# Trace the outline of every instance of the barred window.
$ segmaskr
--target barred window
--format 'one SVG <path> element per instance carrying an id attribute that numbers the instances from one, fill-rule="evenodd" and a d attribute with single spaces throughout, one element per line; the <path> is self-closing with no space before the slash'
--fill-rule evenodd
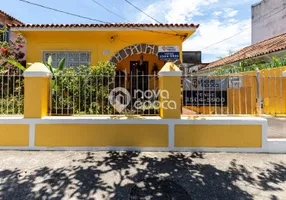
<path id="1" fill-rule="evenodd" d="M 44 51 L 43 54 L 43 61 L 46 62 L 48 61 L 49 56 L 52 56 L 52 66 L 54 67 L 58 66 L 59 63 L 61 59 L 66 58 L 65 67 L 73 67 L 71 68 L 77 67 L 82 65 L 87 66 L 89 66 L 90 62 L 90 52 L 84 52 L 66 51 Z"/>
<path id="2" fill-rule="evenodd" d="M 5 41 L 9 42 L 9 30 L 7 30 L 7 32 L 2 33 L 4 32 L 0 32 L 0 42 L 4 42 Z M 1 25 L 0 23 L 0 29 L 4 28 L 3 27 L 2 23 Z"/>

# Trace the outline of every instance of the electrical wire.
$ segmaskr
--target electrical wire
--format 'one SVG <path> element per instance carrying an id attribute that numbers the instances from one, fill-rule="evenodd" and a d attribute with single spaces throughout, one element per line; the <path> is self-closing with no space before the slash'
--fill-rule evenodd
<path id="1" fill-rule="evenodd" d="M 132 23 L 131 21 L 123 17 L 109 9 L 97 1 L 95 0 L 91 0 L 99 6 L 106 10 L 107 11 L 115 15 L 121 19 L 130 23 Z M 169 27 L 167 27 L 169 30 L 173 31 L 177 34 L 183 37 L 185 37 L 187 33 L 185 34 L 181 34 L 174 30 Z M 142 11 L 138 8 L 137 9 L 153 19 L 153 18 Z M 162 24 L 164 24 L 157 20 L 155 20 L 157 23 Z M 129 2 L 127 2 L 131 4 L 129 5 L 136 6 L 134 5 Z"/>
<path id="2" fill-rule="evenodd" d="M 114 25 L 115 23 L 108 22 L 93 18 L 84 16 L 77 14 L 65 11 L 50 7 L 39 4 L 24 0 L 19 0 L 19 1 L 36 6 L 50 10 L 61 13 L 72 16 L 78 17 L 84 19 L 91 20 L 89 21 L 94 21 L 105 24 L 109 24 Z M 158 31 L 150 30 L 145 29 L 137 27 L 127 27 L 125 28 L 131 29 L 135 29 L 143 31 L 155 33 L 160 34 L 176 36 L 180 36 L 181 37 L 183 35 L 167 33 Z"/>
<path id="3" fill-rule="evenodd" d="M 200 51 L 204 50 L 216 45 L 228 40 L 231 39 L 240 34 L 251 28 L 253 29 L 254 26 L 258 24 L 253 24 L 255 25 L 252 25 L 233 35 L 229 37 L 217 42 L 210 45 L 201 49 Z M 277 12 L 275 12 L 275 13 L 271 15 L 264 19 L 267 19 L 277 14 L 285 9 L 286 8 L 283 8 Z"/>
<path id="4" fill-rule="evenodd" d="M 249 28 L 253 28 L 253 27 L 258 24 L 253 24 L 255 25 L 252 25 L 249 27 L 243 30 L 232 36 L 228 38 L 215 43 L 209 46 L 202 49 L 203 50 L 209 48 L 210 48 L 210 47 L 225 41 L 234 37 L 249 29 Z M 267 19 L 275 15 L 284 10 L 286 9 L 284 8 L 282 8 L 282 9 L 269 16 L 266 18 L 264 19 Z M 252 45 L 253 48 L 257 50 L 261 50 L 259 48 L 254 45 Z M 272 57 L 266 54 L 263 56 L 267 57 L 271 59 Z M 211 68 L 206 69 L 209 70 L 209 71 L 213 69 Z M 230 57 L 231 56 L 228 56 L 224 58 Z M 224 59 L 223 57 L 222 59 Z M 219 60 L 221 60 L 220 58 Z M 214 62 L 216 62 L 215 60 Z"/>
<path id="5" fill-rule="evenodd" d="M 85 19 L 92 21 L 94 21 L 106 24 L 111 24 L 113 25 L 114 23 L 104 21 L 97 19 L 84 16 L 69 12 L 46 6 L 28 1 L 24 0 L 19 0 L 19 1 L 36 6 L 40 7 L 57 12 L 62 13 L 73 16 Z M 229 37 L 210 45 L 200 50 L 201 51 L 216 45 L 221 43 L 234 37 L 242 33 L 251 28 L 252 27 L 249 27 Z M 178 34 L 173 34 L 162 32 L 149 30 L 143 29 L 136 27 L 128 27 L 126 28 L 132 29 L 136 29 L 144 31 L 156 33 L 161 34 L 176 36 L 181 36 L 179 37 L 183 36 Z M 141 12 L 145 14 L 152 19 L 159 23 L 162 23 L 160 22 L 137 7 L 127 0 L 124 0 L 128 3 L 134 7 Z M 93 2 L 97 3 L 99 5 L 103 8 L 112 13 L 125 20 L 127 20 L 116 13 L 105 7 L 97 2 L 93 0 Z M 272 15 L 269 16 L 265 19 L 269 18 L 285 9 L 285 8 L 282 9 Z M 166 27 L 171 30 L 173 30 L 169 27 Z"/>
<path id="6" fill-rule="evenodd" d="M 222 40 L 212 44 L 206 47 L 205 47 L 199 51 L 201 51 L 204 50 L 216 45 L 228 40 L 231 39 L 244 32 L 251 28 L 252 27 L 247 27 L 247 28 L 237 33 L 236 34 Z"/>
<path id="7" fill-rule="evenodd" d="M 126 2 L 133 7 L 148 17 L 160 24 L 162 24 L 162 22 L 161 22 L 148 14 L 135 5 L 130 2 L 131 1 L 125 0 L 125 2 Z M 168 27 L 168 30 L 169 28 L 172 32 L 173 31 L 177 33 L 176 31 Z"/>
<path id="8" fill-rule="evenodd" d="M 128 22 L 133 23 L 131 21 L 123 17 L 109 9 L 104 6 L 95 0 L 92 0 L 93 2 L 107 11 L 115 15 L 121 19 Z"/>

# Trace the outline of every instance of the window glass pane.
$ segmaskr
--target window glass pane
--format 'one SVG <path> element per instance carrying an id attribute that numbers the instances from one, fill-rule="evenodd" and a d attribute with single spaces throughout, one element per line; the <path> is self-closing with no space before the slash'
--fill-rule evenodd
<path id="1" fill-rule="evenodd" d="M 89 53 L 80 53 L 80 62 L 84 62 L 88 63 L 89 61 Z"/>
<path id="2" fill-rule="evenodd" d="M 44 60 L 43 58 L 44 62 L 47 62 L 50 55 L 50 53 L 46 52 L 44 54 Z"/>
<path id="3" fill-rule="evenodd" d="M 78 63 L 79 59 L 79 54 L 77 53 L 69 53 L 69 61 L 72 62 L 76 62 L 77 61 Z"/>
<path id="4" fill-rule="evenodd" d="M 52 66 L 57 66 L 57 53 L 53 53 L 51 54 L 52 58 Z"/>
<path id="5" fill-rule="evenodd" d="M 62 58 L 66 58 L 65 66 L 74 68 L 80 66 L 80 65 L 89 66 L 90 60 L 90 53 L 88 52 L 62 52 L 58 51 L 60 52 L 44 52 L 43 55 L 43 59 L 46 63 L 50 55 L 51 56 L 53 61 L 52 63 L 53 67 L 56 67 L 59 63 Z"/>
<path id="6" fill-rule="evenodd" d="M 57 55 L 57 60 L 59 63 L 61 59 L 66 58 L 66 54 L 63 52 L 59 52 Z"/>

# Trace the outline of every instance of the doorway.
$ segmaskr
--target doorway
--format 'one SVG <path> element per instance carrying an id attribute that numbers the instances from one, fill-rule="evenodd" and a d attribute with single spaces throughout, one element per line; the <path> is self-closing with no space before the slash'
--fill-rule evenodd
<path id="1" fill-rule="evenodd" d="M 144 60 L 140 66 L 140 61 L 130 61 L 130 76 L 131 74 L 130 88 L 132 96 L 133 98 L 133 94 L 134 90 L 139 90 L 144 92 L 144 91 L 148 90 L 148 80 L 149 80 L 148 76 L 149 62 Z M 141 95 L 137 97 L 137 98 L 141 98 Z"/>

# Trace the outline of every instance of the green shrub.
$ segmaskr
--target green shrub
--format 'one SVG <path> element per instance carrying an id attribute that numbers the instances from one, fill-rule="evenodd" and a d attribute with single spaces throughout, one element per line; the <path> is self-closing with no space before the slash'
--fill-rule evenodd
<path id="1" fill-rule="evenodd" d="M 253 64 L 253 61 L 249 60 L 241 61 L 238 65 L 226 66 L 221 67 L 212 72 L 211 75 L 216 76 L 232 74 L 236 74 L 237 73 L 255 71 L 257 67 L 260 70 L 275 68 L 286 66 L 286 58 L 281 58 L 279 59 L 275 57 L 272 57 L 272 59 L 270 62 L 264 63 L 257 63 Z"/>
<path id="2" fill-rule="evenodd" d="M 0 114 L 3 115 L 22 115 L 24 112 L 24 97 L 23 95 L 19 96 L 14 96 L 10 95 L 10 96 L 4 98 L 0 98 Z"/>
<path id="3" fill-rule="evenodd" d="M 24 102 L 23 104 L 24 98 L 24 81 L 23 77 L 15 75 L 16 76 L 6 76 L 2 75 L 0 70 L 0 114 L 23 114 L 24 106 Z"/>
<path id="4" fill-rule="evenodd" d="M 57 114 L 110 114 L 114 113 L 114 109 L 110 104 L 108 100 L 110 89 L 114 82 L 115 72 L 115 67 L 108 62 L 99 62 L 96 66 L 92 66 L 88 67 L 84 66 L 77 67 L 76 69 L 70 68 L 65 68 L 57 73 L 54 78 L 52 90 L 52 113 Z"/>

